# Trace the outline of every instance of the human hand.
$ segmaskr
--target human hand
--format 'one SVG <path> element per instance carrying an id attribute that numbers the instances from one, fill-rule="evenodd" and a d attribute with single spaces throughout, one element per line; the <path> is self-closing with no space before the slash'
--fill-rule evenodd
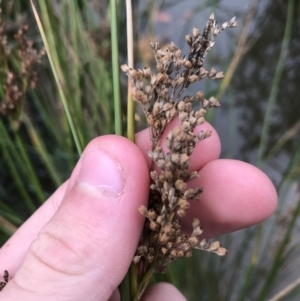
<path id="1" fill-rule="evenodd" d="M 142 205 L 146 205 L 148 198 L 150 160 L 147 155 L 147 151 L 150 147 L 149 132 L 145 130 L 136 135 L 137 146 L 126 139 L 118 136 L 104 136 L 94 139 L 87 147 L 68 181 L 61 186 L 7 242 L 0 251 L 0 271 L 8 270 L 12 278 L 0 294 L 3 300 L 59 300 L 108 300 L 120 300 L 117 288 L 127 272 L 135 251 L 143 225 L 143 217 L 137 209 Z M 220 143 L 217 132 L 206 123 L 197 128 L 210 129 L 214 132 L 211 137 L 200 142 L 196 147 L 191 159 L 191 170 L 199 170 L 199 177 L 191 182 L 191 186 L 201 186 L 205 189 L 199 202 L 191 202 L 192 208 L 184 219 L 189 220 L 195 216 L 199 217 L 204 230 L 205 237 L 211 237 L 234 231 L 260 222 L 272 214 L 276 206 L 277 196 L 273 185 L 264 173 L 249 164 L 234 160 L 217 160 L 220 153 Z M 158 284 L 145 293 L 144 300 L 171 300 L 180 301 L 185 299 L 173 286 L 166 284 Z M 174 126 L 175 120 L 168 127 Z"/>

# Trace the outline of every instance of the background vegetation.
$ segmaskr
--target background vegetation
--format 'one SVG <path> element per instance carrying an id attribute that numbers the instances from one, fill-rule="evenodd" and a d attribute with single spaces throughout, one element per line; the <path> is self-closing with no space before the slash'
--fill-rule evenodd
<path id="1" fill-rule="evenodd" d="M 246 1 L 233 8 L 230 0 L 218 1 L 174 1 L 134 0 L 133 7 L 134 34 L 136 65 L 151 66 L 153 62 L 148 44 L 149 40 L 170 41 L 183 45 L 184 37 L 195 26 L 202 28 L 211 12 L 215 11 L 217 20 L 221 23 L 236 15 L 239 23 L 238 29 L 225 32 L 209 57 L 208 63 L 229 72 L 218 87 L 207 82 L 202 87 L 207 96 L 216 95 L 222 102 L 222 108 L 209 118 L 220 133 L 223 145 L 222 157 L 242 159 L 260 167 L 269 175 L 276 185 L 279 196 L 279 206 L 275 215 L 262 225 L 222 237 L 223 243 L 231 252 L 226 259 L 196 251 L 192 258 L 179 261 L 173 264 L 166 275 L 157 275 L 155 280 L 172 281 L 191 300 L 267 300 L 293 282 L 296 287 L 279 300 L 298 300 L 299 252 L 298 216 L 300 209 L 299 183 L 300 117 L 299 87 L 300 39 L 300 5 L 297 0 L 279 1 Z M 29 2 L 20 0 L 7 0 L 1 2 L 0 50 L 0 246 L 70 174 L 78 158 L 77 149 L 47 57 L 42 55 L 43 44 Z M 70 108 L 81 147 L 85 146 L 93 137 L 114 132 L 114 96 L 120 88 L 124 116 L 123 132 L 125 132 L 126 117 L 127 80 L 123 75 L 120 79 L 120 87 L 113 87 L 112 73 L 111 30 L 112 15 L 107 1 L 78 0 L 44 1 L 35 1 L 49 44 L 51 54 L 57 69 L 62 91 Z M 126 63 L 126 22 L 124 1 L 119 1 L 117 8 L 119 63 Z M 143 120 L 137 120 L 138 129 L 143 127 Z"/>

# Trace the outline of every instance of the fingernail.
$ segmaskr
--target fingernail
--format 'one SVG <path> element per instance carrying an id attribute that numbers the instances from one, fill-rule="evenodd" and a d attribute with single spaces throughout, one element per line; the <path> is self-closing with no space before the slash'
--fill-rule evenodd
<path id="1" fill-rule="evenodd" d="M 83 154 L 82 162 L 78 176 L 78 181 L 83 184 L 87 185 L 96 189 L 101 194 L 107 196 L 117 196 L 121 194 L 124 188 L 124 177 L 121 164 L 119 162 L 113 155 L 109 153 L 105 150 L 99 147 L 89 150 Z"/>

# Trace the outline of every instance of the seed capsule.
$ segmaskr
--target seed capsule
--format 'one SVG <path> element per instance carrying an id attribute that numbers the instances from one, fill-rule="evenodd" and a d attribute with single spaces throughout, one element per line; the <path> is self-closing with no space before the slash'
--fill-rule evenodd
<path id="1" fill-rule="evenodd" d="M 192 32 L 194 37 L 197 38 L 200 34 L 199 28 L 194 27 Z"/>
<path id="2" fill-rule="evenodd" d="M 193 41 L 191 36 L 189 34 L 185 36 L 185 39 L 188 45 L 191 46 Z"/>
<path id="3" fill-rule="evenodd" d="M 125 73 L 127 73 L 129 70 L 130 69 L 128 65 L 127 64 L 123 64 L 122 66 L 121 64 L 121 70 Z"/>
<path id="4" fill-rule="evenodd" d="M 151 78 L 151 72 L 150 68 L 146 67 L 144 67 L 143 70 L 144 77 L 148 79 Z"/>
<path id="5" fill-rule="evenodd" d="M 187 69 L 191 69 L 193 67 L 191 62 L 187 60 L 186 62 L 185 60 L 185 66 Z"/>

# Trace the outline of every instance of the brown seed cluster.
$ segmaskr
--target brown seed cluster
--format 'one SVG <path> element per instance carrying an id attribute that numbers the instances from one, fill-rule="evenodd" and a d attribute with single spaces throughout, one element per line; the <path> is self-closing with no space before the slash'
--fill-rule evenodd
<path id="1" fill-rule="evenodd" d="M 210 136 L 211 131 L 200 131 L 196 136 L 195 127 L 203 123 L 206 111 L 211 107 L 219 107 L 219 102 L 213 97 L 206 99 L 202 91 L 197 92 L 195 96 L 184 95 L 189 86 L 204 79 L 220 79 L 224 77 L 223 72 L 213 69 L 207 70 L 204 65 L 204 60 L 209 50 L 214 46 L 215 38 L 222 30 L 236 26 L 235 18 L 219 27 L 211 14 L 202 35 L 197 27 L 193 29 L 192 35 L 186 35 L 186 41 L 189 46 L 189 53 L 187 57 L 183 55 L 181 50 L 173 43 L 168 44 L 166 48 L 161 49 L 158 43 L 150 43 L 156 62 L 156 72 L 152 72 L 150 68 L 134 69 L 122 64 L 121 68 L 129 77 L 134 85 L 133 99 L 141 105 L 150 129 L 150 135 L 152 142 L 152 148 L 148 153 L 152 160 L 158 168 L 150 172 L 152 183 L 150 189 L 149 203 L 148 208 L 141 206 L 140 211 L 146 218 L 144 229 L 134 260 L 138 267 L 139 274 L 143 275 L 154 266 L 155 271 L 164 271 L 169 262 L 181 257 L 188 257 L 192 255 L 192 248 L 210 251 L 222 256 L 227 253 L 226 249 L 222 248 L 219 242 L 210 242 L 199 237 L 203 232 L 198 219 L 192 220 L 193 232 L 189 235 L 183 233 L 181 227 L 181 219 L 189 208 L 191 200 L 199 200 L 202 191 L 201 187 L 194 189 L 188 187 L 188 181 L 198 176 L 197 172 L 189 171 L 190 157 L 197 143 Z M 160 139 L 166 127 L 178 115 L 181 124 L 169 132 L 167 138 L 168 152 L 164 151 L 160 145 Z M 198 101 L 200 109 L 193 109 Z"/>
<path id="2" fill-rule="evenodd" d="M 2 100 L 0 100 L 0 113 L 4 115 L 9 115 L 15 119 L 17 119 L 22 111 L 25 94 L 28 88 L 35 88 L 37 81 L 37 75 L 34 69 L 37 62 L 40 62 L 41 57 L 45 54 L 44 50 L 39 52 L 35 49 L 33 41 L 29 40 L 26 35 L 28 29 L 28 25 L 22 25 L 14 36 L 14 41 L 13 43 L 8 40 L 6 33 L 7 28 L 2 21 L 1 15 L 2 13 L 0 8 L 0 63 L 2 75 L 5 79 L 3 86 L 4 95 Z M 17 58 L 15 66 L 11 66 L 10 61 L 13 60 L 9 57 L 17 55 Z M 15 44 L 15 46 L 11 45 Z"/>

